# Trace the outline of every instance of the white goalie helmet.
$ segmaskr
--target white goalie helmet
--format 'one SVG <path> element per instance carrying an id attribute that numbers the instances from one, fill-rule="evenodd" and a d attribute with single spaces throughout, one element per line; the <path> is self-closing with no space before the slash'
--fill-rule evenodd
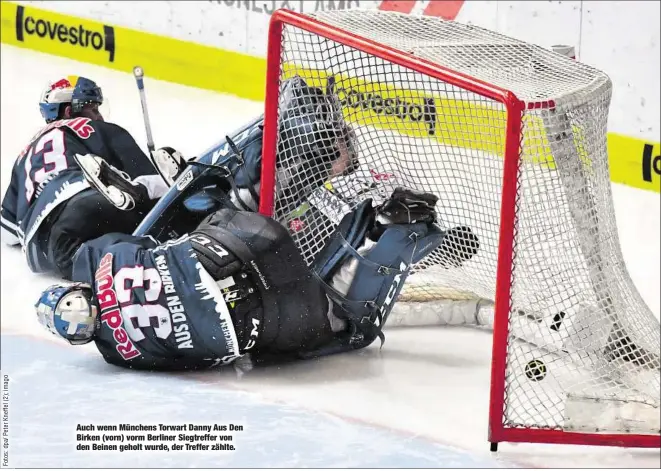
<path id="1" fill-rule="evenodd" d="M 60 285 L 54 285 L 43 291 L 35 306 L 38 320 L 44 327 L 55 335 L 63 338 L 73 345 L 80 345 L 90 342 L 93 338 L 96 327 L 98 310 L 93 301 L 94 294 L 92 289 L 89 285 L 82 283 L 71 283 Z"/>

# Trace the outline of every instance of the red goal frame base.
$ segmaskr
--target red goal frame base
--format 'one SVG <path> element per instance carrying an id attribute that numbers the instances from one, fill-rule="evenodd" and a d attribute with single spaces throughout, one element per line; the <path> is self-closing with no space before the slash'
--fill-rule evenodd
<path id="1" fill-rule="evenodd" d="M 661 448 L 661 435 L 621 434 L 611 434 L 571 432 L 556 430 L 496 427 L 491 424 L 488 441 L 492 444 L 492 451 L 497 451 L 494 446 L 501 442 L 538 443 L 576 445 L 607 446 L 639 448 Z"/>

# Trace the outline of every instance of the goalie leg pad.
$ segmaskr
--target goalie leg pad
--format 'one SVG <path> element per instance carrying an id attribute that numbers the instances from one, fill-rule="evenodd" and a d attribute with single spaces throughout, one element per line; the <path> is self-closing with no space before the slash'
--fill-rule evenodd
<path id="1" fill-rule="evenodd" d="M 367 235 L 374 224 L 375 210 L 372 206 L 372 201 L 368 199 L 359 205 L 356 210 L 345 216 L 328 243 L 315 260 L 313 270 L 325 285 L 329 297 L 341 308 L 341 312 L 334 311 L 336 316 L 345 319 L 363 334 L 370 344 L 377 336 L 383 339 L 381 330 L 410 271 L 411 265 L 418 262 L 441 245 L 444 234 L 436 225 L 427 223 L 395 224 L 388 226 L 376 241 L 367 240 Z M 343 284 L 349 288 L 340 288 Z"/>
<path id="2" fill-rule="evenodd" d="M 313 265 L 313 269 L 317 276 L 328 283 L 335 273 L 348 259 L 353 248 L 358 248 L 364 241 L 370 229 L 374 223 L 375 213 L 371 206 L 371 198 L 360 204 L 355 210 L 344 216 L 331 238 L 316 258 Z"/>

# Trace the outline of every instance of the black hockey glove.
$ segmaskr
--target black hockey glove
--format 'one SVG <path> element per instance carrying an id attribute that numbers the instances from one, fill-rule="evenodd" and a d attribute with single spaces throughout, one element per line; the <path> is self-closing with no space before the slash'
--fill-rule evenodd
<path id="1" fill-rule="evenodd" d="M 371 240 L 377 240 L 389 225 L 398 224 L 409 224 L 422 223 L 433 224 L 436 220 L 436 215 L 435 206 L 439 198 L 432 193 L 424 193 L 413 190 L 397 187 L 394 191 L 389 199 L 376 208 L 376 221 L 370 235 Z"/>
<path id="2" fill-rule="evenodd" d="M 397 187 L 390 198 L 376 209 L 376 221 L 374 227 L 370 233 L 370 239 L 377 241 L 389 225 L 395 224 L 426 223 L 430 225 L 436 222 L 436 214 L 435 207 L 439 197 L 429 193 L 424 193 L 399 187 Z M 446 230 L 441 245 L 435 252 L 441 259 L 441 265 L 447 268 L 458 268 L 477 254 L 480 246 L 479 239 L 468 226 L 459 226 Z"/>

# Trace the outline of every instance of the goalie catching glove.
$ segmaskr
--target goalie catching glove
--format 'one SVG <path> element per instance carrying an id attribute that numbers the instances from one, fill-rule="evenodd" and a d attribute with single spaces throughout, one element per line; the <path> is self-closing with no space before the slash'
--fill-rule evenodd
<path id="1" fill-rule="evenodd" d="M 166 182 L 168 187 L 172 186 L 174 182 L 185 169 L 188 164 L 181 153 L 171 147 L 162 147 L 152 152 L 152 156 L 154 165 L 161 176 Z"/>
<path id="2" fill-rule="evenodd" d="M 424 223 L 433 224 L 436 220 L 435 206 L 438 200 L 435 195 L 428 193 L 422 193 L 397 187 L 389 199 L 377 208 L 376 215 L 375 226 L 371 235 L 372 239 L 377 240 L 382 234 L 388 226 L 395 224 L 409 224 Z"/>

